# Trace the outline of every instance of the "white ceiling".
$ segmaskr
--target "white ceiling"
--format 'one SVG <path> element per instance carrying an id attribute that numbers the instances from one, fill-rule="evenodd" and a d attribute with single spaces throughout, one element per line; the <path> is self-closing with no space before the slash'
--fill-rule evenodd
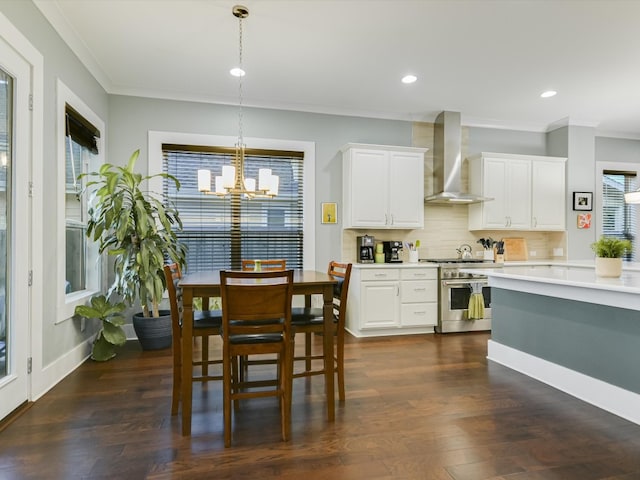
<path id="1" fill-rule="evenodd" d="M 640 1 L 621 0 L 243 0 L 34 0 L 37 6 L 109 93 L 233 104 L 238 103 L 238 80 L 227 73 L 238 61 L 238 21 L 232 14 L 232 6 L 241 3 L 249 8 L 250 15 L 244 22 L 244 58 L 243 103 L 250 106 L 431 122 L 441 110 L 461 111 L 463 124 L 542 131 L 565 124 L 594 126 L 599 134 L 640 139 Z M 418 75 L 418 82 L 406 86 L 399 81 L 407 73 Z M 539 93 L 548 89 L 558 90 L 558 96 L 542 100 Z"/>

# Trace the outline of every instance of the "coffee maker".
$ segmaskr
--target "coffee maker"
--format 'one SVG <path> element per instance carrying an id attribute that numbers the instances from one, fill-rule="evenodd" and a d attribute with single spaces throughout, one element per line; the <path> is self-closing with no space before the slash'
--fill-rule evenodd
<path id="1" fill-rule="evenodd" d="M 385 263 L 402 263 L 402 260 L 400 258 L 400 250 L 402 250 L 402 241 L 383 241 L 383 250 L 385 257 Z"/>
<path id="2" fill-rule="evenodd" d="M 357 236 L 357 259 L 358 263 L 374 263 L 374 253 L 375 239 L 371 236 L 366 235 L 362 236 Z"/>

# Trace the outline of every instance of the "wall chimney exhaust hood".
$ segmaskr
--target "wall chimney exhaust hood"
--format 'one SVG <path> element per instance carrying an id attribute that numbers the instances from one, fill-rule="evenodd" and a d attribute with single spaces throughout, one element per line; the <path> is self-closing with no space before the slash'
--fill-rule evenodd
<path id="1" fill-rule="evenodd" d="M 481 202 L 494 199 L 466 193 L 461 191 L 462 150 L 461 146 L 462 140 L 461 116 L 459 112 L 442 111 L 436 118 L 434 125 L 434 138 L 433 161 L 434 168 L 433 189 L 435 194 L 425 197 L 425 203 L 436 204 L 468 204 Z"/>

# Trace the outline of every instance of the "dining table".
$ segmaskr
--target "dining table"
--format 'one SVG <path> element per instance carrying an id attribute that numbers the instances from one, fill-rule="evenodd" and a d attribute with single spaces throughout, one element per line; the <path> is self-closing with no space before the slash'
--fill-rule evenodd
<path id="1" fill-rule="evenodd" d="M 192 403 L 192 382 L 183 379 L 190 379 L 192 375 L 193 342 L 191 341 L 193 328 L 193 298 L 220 297 L 220 270 L 189 273 L 185 274 L 179 282 L 178 286 L 182 289 L 183 303 L 182 350 L 181 400 L 182 408 L 182 435 L 190 435 L 191 431 Z M 337 282 L 329 273 L 312 270 L 294 270 L 293 287 L 293 295 L 303 295 L 308 298 L 312 295 L 316 294 L 322 295 L 324 324 L 323 344 L 325 388 L 328 422 L 335 421 L 334 365 L 333 304 L 333 290 Z"/>

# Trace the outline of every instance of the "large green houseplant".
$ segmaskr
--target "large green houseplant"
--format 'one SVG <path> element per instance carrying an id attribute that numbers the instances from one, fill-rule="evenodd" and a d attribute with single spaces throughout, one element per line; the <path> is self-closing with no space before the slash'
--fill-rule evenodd
<path id="1" fill-rule="evenodd" d="M 88 213 L 87 237 L 99 242 L 99 253 L 106 252 L 112 257 L 115 277 L 106 297 L 116 293 L 130 306 L 139 301 L 143 313 L 134 315 L 134 327 L 144 349 L 165 348 L 171 345 L 170 314 L 158 309 L 166 284 L 163 268 L 166 261 L 175 262 L 184 267 L 187 248 L 178 241 L 176 230 L 182 230 L 182 223 L 176 208 L 164 204 L 162 200 L 150 192 L 142 189 L 142 185 L 152 178 L 161 177 L 173 182 L 179 190 L 180 184 L 176 178 L 166 173 L 144 176 L 134 171 L 139 154 L 137 149 L 131 156 L 125 167 L 104 163 L 99 171 L 83 174 L 89 177 L 86 187 L 92 190 Z M 163 319 L 162 325 L 157 321 L 150 324 L 152 340 L 145 345 L 142 321 L 149 319 Z"/>
<path id="2" fill-rule="evenodd" d="M 598 240 L 590 245 L 596 256 L 596 275 L 603 277 L 620 277 L 622 269 L 622 257 L 627 253 L 632 251 L 632 244 L 629 240 L 603 236 Z"/>

